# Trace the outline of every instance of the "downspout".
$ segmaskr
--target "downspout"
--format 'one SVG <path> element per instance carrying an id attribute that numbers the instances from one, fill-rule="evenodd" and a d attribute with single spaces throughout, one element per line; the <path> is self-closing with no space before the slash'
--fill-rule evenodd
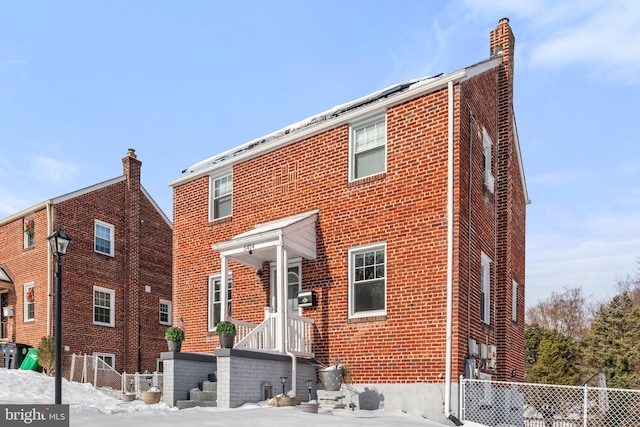
<path id="1" fill-rule="evenodd" d="M 53 336 L 52 323 L 51 318 L 52 298 L 53 292 L 52 285 L 53 281 L 52 278 L 52 258 L 51 247 L 47 242 L 47 281 L 48 293 L 47 314 L 47 323 L 46 330 L 48 336 Z M 50 236 L 53 232 L 53 222 L 51 206 L 51 202 L 49 200 L 46 205 L 47 223 L 47 236 Z"/>
<path id="2" fill-rule="evenodd" d="M 453 81 L 448 81 L 448 139 L 447 143 L 448 157 L 447 161 L 448 165 L 447 172 L 447 273 L 446 328 L 445 384 L 444 403 L 444 414 L 448 419 L 451 414 L 452 347 L 453 299 L 453 177 L 454 155 L 454 113 L 453 109 L 454 105 L 454 96 Z"/>

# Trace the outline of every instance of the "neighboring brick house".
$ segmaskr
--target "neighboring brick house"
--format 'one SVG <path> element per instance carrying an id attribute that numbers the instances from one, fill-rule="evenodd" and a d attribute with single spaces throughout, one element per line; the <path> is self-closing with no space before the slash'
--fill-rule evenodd
<path id="1" fill-rule="evenodd" d="M 159 354 L 167 349 L 163 334 L 171 321 L 171 264 L 172 224 L 140 183 L 141 163 L 131 148 L 122 161 L 124 172 L 122 176 L 43 202 L 0 221 L 0 300 L 2 304 L 2 337 L 15 342 L 37 347 L 42 337 L 55 334 L 55 277 L 55 258 L 51 253 L 47 237 L 55 230 L 63 229 L 72 240 L 67 253 L 62 259 L 62 341 L 66 363 L 70 354 L 96 354 L 120 372 L 155 371 Z"/>
<path id="2" fill-rule="evenodd" d="M 423 406 L 437 406 L 447 417 L 457 396 L 452 387 L 461 375 L 490 375 L 493 379 L 522 381 L 524 374 L 525 210 L 528 199 L 513 109 L 513 66 L 514 38 L 507 19 L 502 19 L 490 36 L 490 58 L 458 71 L 399 84 L 335 108 L 194 165 L 169 183 L 174 188 L 174 316 L 184 316 L 187 337 L 182 351 L 211 352 L 219 345 L 213 331 L 218 320 L 230 314 L 239 325 L 258 324 L 271 312 L 276 313 L 275 344 L 253 350 L 291 352 L 331 364 L 335 357 L 351 367 L 352 387 L 384 395 L 385 406 L 428 412 Z M 297 315 L 312 320 L 310 352 L 293 344 L 285 326 Z M 318 303 L 301 309 L 296 295 L 313 290 Z M 236 344 L 237 349 L 250 349 L 245 338 Z"/>

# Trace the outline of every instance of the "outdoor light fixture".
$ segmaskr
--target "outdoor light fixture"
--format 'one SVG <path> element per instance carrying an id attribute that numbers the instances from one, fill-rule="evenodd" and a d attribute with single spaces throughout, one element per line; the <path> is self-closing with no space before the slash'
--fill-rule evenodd
<path id="1" fill-rule="evenodd" d="M 62 308 L 62 268 L 61 257 L 67 254 L 68 245 L 71 241 L 70 237 L 62 230 L 58 230 L 46 238 L 50 244 L 52 254 L 56 256 L 56 265 L 55 276 L 56 280 L 55 301 L 56 312 L 55 313 L 55 405 L 61 404 L 62 381 Z"/>
<path id="2" fill-rule="evenodd" d="M 280 377 L 282 384 L 282 390 L 283 397 L 285 394 L 285 387 L 288 377 L 284 376 L 283 376 L 281 377 Z"/>
<path id="3" fill-rule="evenodd" d="M 312 380 L 306 380 L 305 383 L 307 387 L 308 391 L 308 401 L 309 401 L 313 400 L 311 398 L 312 383 L 313 384 Z"/>

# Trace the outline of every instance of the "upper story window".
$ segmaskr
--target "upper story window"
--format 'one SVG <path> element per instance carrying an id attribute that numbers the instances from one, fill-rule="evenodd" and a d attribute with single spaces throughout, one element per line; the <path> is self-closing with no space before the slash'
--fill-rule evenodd
<path id="1" fill-rule="evenodd" d="M 231 216 L 232 212 L 232 204 L 233 182 L 232 173 L 224 176 L 215 178 L 210 178 L 210 208 L 209 219 L 213 220 L 226 217 Z"/>
<path id="2" fill-rule="evenodd" d="M 35 223 L 34 216 L 30 215 L 23 219 L 24 227 L 24 247 L 27 248 L 34 246 L 35 238 Z"/>
<path id="3" fill-rule="evenodd" d="M 373 245 L 349 249 L 349 317 L 361 317 L 382 315 L 386 314 L 386 244 L 382 243 Z"/>
<path id="4" fill-rule="evenodd" d="M 35 289 L 34 282 L 24 284 L 24 305 L 23 303 L 24 311 L 24 321 L 35 321 Z"/>
<path id="5" fill-rule="evenodd" d="M 387 140 L 386 131 L 386 116 L 378 117 L 366 122 L 362 122 L 352 125 L 350 129 L 350 180 L 355 180 L 381 173 L 386 172 L 386 144 Z"/>
<path id="6" fill-rule="evenodd" d="M 492 142 L 486 130 L 483 127 L 483 181 L 486 188 L 493 194 L 494 188 L 494 181 L 495 181 L 492 170 Z"/>
<path id="7" fill-rule="evenodd" d="M 490 324 L 490 309 L 491 281 L 491 259 L 486 254 L 482 253 L 481 256 L 481 297 L 480 316 L 483 323 Z"/>
<path id="8" fill-rule="evenodd" d="M 172 305 L 171 301 L 161 299 L 159 302 L 159 323 L 165 325 L 171 325 L 171 313 Z"/>
<path id="9" fill-rule="evenodd" d="M 225 319 L 221 319 L 221 274 L 217 274 L 209 277 L 209 299 L 208 322 L 208 331 L 214 331 L 218 322 Z M 232 279 L 230 274 L 227 279 L 227 314 L 231 317 L 232 297 Z"/>
<path id="10" fill-rule="evenodd" d="M 94 298 L 94 317 L 93 324 L 113 327 L 115 324 L 114 320 L 115 316 L 115 290 L 93 286 Z"/>
<path id="11" fill-rule="evenodd" d="M 95 220 L 94 248 L 95 252 L 111 256 L 114 256 L 114 226 L 110 224 L 97 220 Z"/>

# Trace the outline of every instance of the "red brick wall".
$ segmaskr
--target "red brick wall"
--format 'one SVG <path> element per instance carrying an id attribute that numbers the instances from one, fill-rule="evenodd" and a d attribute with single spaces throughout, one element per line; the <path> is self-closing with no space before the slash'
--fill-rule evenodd
<path id="1" fill-rule="evenodd" d="M 9 306 L 13 306 L 15 316 L 6 320 L 8 324 L 8 338 L 17 342 L 37 347 L 41 338 L 47 334 L 47 302 L 49 293 L 47 275 L 47 255 L 48 241 L 46 209 L 40 209 L 34 213 L 35 227 L 34 246 L 24 249 L 24 223 L 23 218 L 19 218 L 0 227 L 0 264 L 4 264 L 11 275 L 14 283 L 13 289 L 9 290 Z M 34 303 L 35 315 L 35 321 L 24 322 L 24 284 L 33 282 L 35 295 Z"/>
<path id="2" fill-rule="evenodd" d="M 201 177 L 174 187 L 174 313 L 185 317 L 187 332 L 184 350 L 213 352 L 218 340 L 207 332 L 207 276 L 220 271 L 220 256 L 210 245 L 222 242 L 261 223 L 319 208 L 317 229 L 317 259 L 302 262 L 303 289 L 318 292 L 318 307 L 303 310 L 303 315 L 315 319 L 314 350 L 319 361 L 330 363 L 336 356 L 351 366 L 354 382 L 438 382 L 445 373 L 447 232 L 447 134 L 448 91 L 444 89 L 387 110 L 387 172 L 355 183 L 348 182 L 348 126 L 344 125 L 233 166 L 233 217 L 208 222 L 208 177 Z M 499 75 L 495 69 L 455 86 L 454 254 L 454 377 L 464 372 L 469 336 L 481 343 L 500 345 L 507 339 L 520 336 L 522 322 L 507 329 L 497 317 L 511 315 L 506 285 L 498 285 L 501 265 L 519 273 L 524 263 L 524 234 L 523 201 L 516 193 L 503 195 L 509 200 L 516 227 L 509 230 L 518 244 L 500 254 L 495 248 L 500 234 L 495 227 L 515 225 L 498 221 L 497 198 L 502 187 L 493 194 L 484 190 L 482 176 L 482 126 L 486 128 L 494 143 L 494 177 L 508 175 L 508 182 L 514 183 L 519 170 L 498 155 L 499 130 L 498 113 Z M 387 242 L 387 316 L 359 319 L 348 319 L 348 249 L 379 242 Z M 263 317 L 263 307 L 268 305 L 269 275 L 257 276 L 255 269 L 229 262 L 233 278 L 233 318 L 258 323 Z M 480 252 L 492 257 L 491 325 L 480 323 Z M 511 349 L 499 348 L 498 357 L 506 357 L 509 365 L 499 364 L 501 374 L 523 358 L 517 344 Z M 469 124 L 472 111 L 476 122 Z M 471 134 L 474 140 L 469 152 Z"/>
<path id="3" fill-rule="evenodd" d="M 62 228 L 72 239 L 67 255 L 62 259 L 63 297 L 63 346 L 69 346 L 68 354 L 91 354 L 95 352 L 115 354 L 116 370 L 131 372 L 156 369 L 156 362 L 161 352 L 167 349 L 164 333 L 168 326 L 159 324 L 159 299 L 171 300 L 172 228 L 140 189 L 140 162 L 127 157 L 123 160 L 133 182 L 122 181 L 59 203 L 52 207 L 53 229 Z M 37 347 L 42 337 L 47 335 L 47 218 L 45 209 L 36 212 L 36 243 L 33 249 L 22 249 L 22 218 L 0 228 L 0 264 L 6 264 L 13 276 L 16 286 L 10 294 L 10 303 L 16 307 L 14 340 Z M 115 290 L 115 327 L 93 325 L 93 286 Z M 94 222 L 95 218 L 115 226 L 115 257 L 94 252 Z M 36 288 L 36 321 L 24 323 L 22 315 L 22 284 L 34 280 Z M 54 320 L 55 305 L 52 301 L 51 310 L 52 325 Z M 53 257 L 51 267 L 53 272 L 55 261 Z M 145 286 L 150 286 L 150 292 L 145 292 Z M 54 284 L 52 272 L 52 294 Z"/>

